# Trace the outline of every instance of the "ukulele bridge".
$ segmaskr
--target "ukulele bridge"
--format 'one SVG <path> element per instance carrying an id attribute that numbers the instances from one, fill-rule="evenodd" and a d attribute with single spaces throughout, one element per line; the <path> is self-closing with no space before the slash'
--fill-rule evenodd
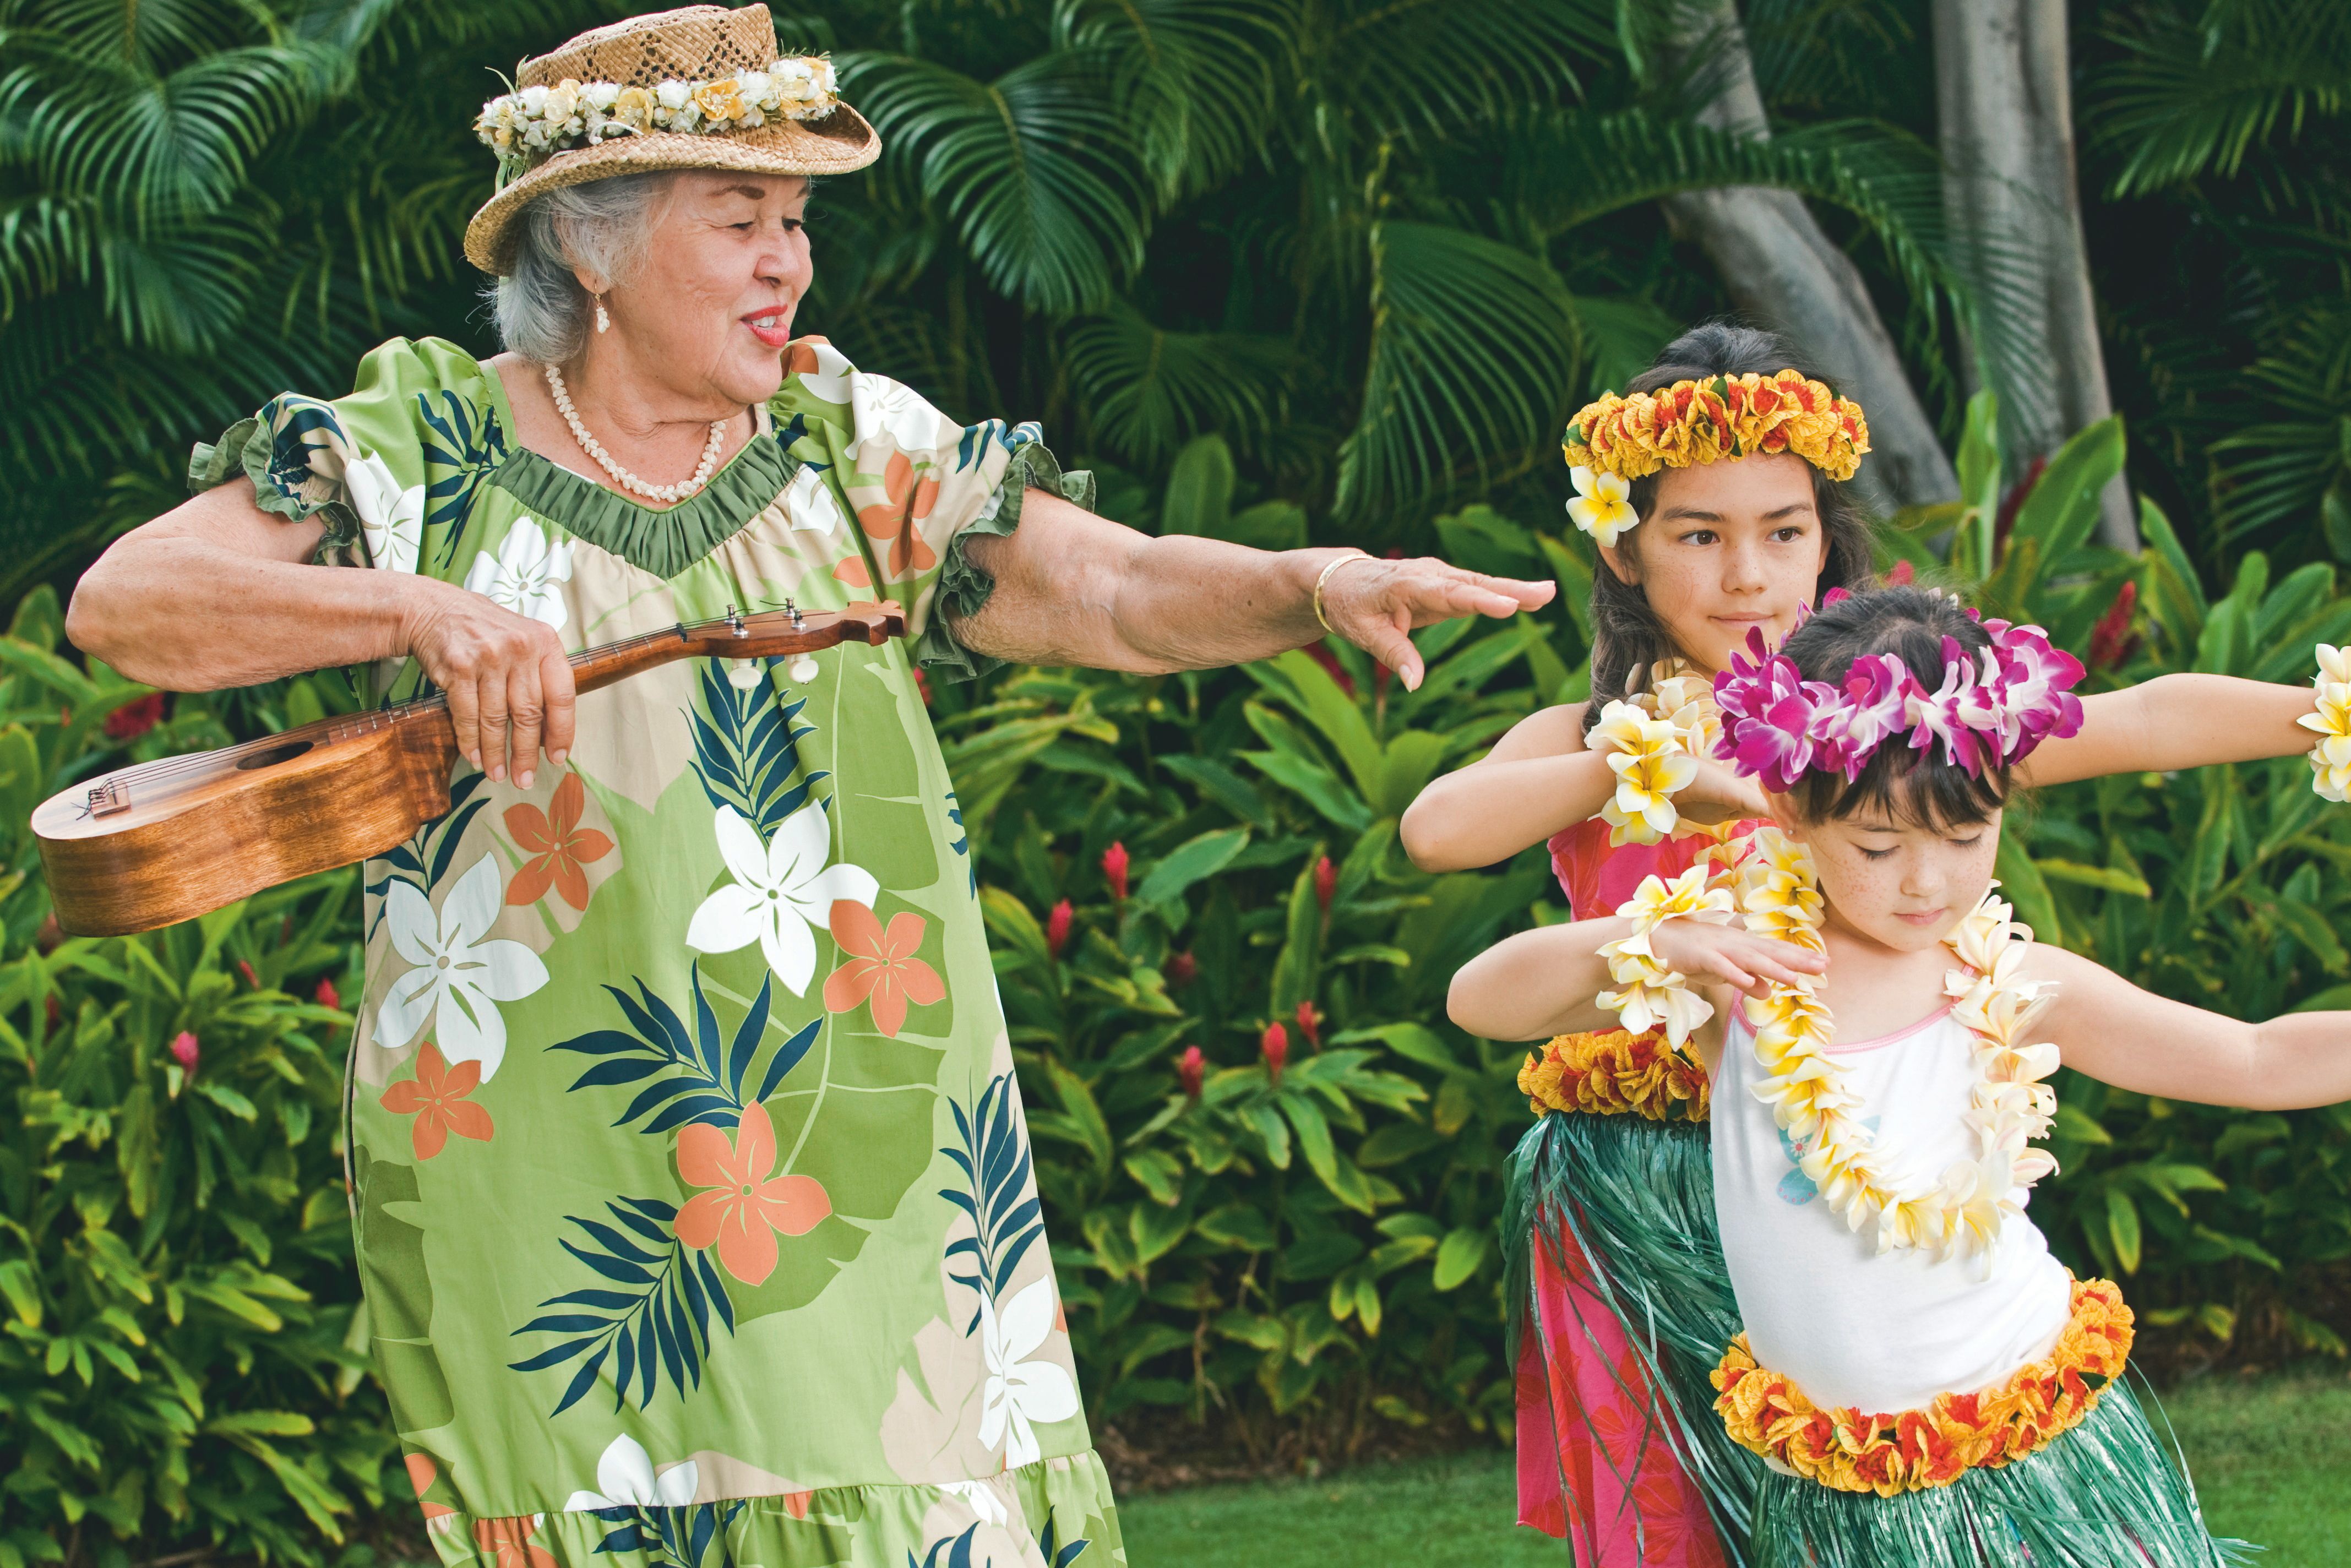
<path id="1" fill-rule="evenodd" d="M 85 809 L 88 815 L 95 818 L 117 814 L 130 810 L 131 803 L 127 790 L 120 780 L 110 780 L 100 785 L 94 786 L 88 791 Z"/>

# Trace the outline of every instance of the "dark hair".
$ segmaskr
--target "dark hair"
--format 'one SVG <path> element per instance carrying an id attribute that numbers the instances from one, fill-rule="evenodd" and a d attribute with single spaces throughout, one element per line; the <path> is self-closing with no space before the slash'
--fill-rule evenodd
<path id="1" fill-rule="evenodd" d="M 1595 564 L 1590 618 L 1593 632 L 1591 700 L 1583 721 L 1587 734 L 1605 702 L 1629 695 L 1634 674 L 1680 653 L 1641 587 L 1621 580 L 1604 559 Z M 1625 392 L 1659 391 L 1679 381 L 1753 373 L 1767 376 L 1791 367 L 1813 379 L 1826 381 L 1781 334 L 1714 320 L 1693 328 L 1666 345 L 1650 369 L 1628 382 Z M 1813 499 L 1829 545 L 1818 584 L 1823 594 L 1832 588 L 1862 589 L 1874 580 L 1874 554 L 1870 521 L 1842 484 L 1813 467 Z M 1654 513 L 1661 475 L 1631 481 L 1628 501 L 1644 521 Z M 1620 536 L 1616 548 L 1638 560 L 1638 528 Z"/>
<path id="2" fill-rule="evenodd" d="M 1868 654 L 1891 653 L 1931 693 L 1942 685 L 1947 637 L 1975 663 L 1992 646 L 1989 632 L 1955 601 L 1910 586 L 1891 586 L 1854 594 L 1816 611 L 1781 649 L 1805 679 L 1842 687 L 1855 661 Z M 1946 759 L 1939 742 L 1914 750 L 1907 735 L 1889 735 L 1851 783 L 1839 772 L 1809 771 L 1798 779 L 1790 795 L 1805 819 L 1817 821 L 1844 819 L 1869 806 L 1883 810 L 1900 821 L 1930 826 L 1957 826 L 1987 821 L 2009 799 L 2009 768 L 1990 767 L 1978 776 Z"/>

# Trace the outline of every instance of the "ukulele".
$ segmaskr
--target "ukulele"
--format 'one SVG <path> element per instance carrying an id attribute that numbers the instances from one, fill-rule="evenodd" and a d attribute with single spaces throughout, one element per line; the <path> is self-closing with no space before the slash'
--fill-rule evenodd
<path id="1" fill-rule="evenodd" d="M 384 853 L 446 810 L 458 744 L 444 695 L 435 695 L 385 708 L 320 720 L 240 745 L 120 768 L 61 792 L 40 806 L 31 817 L 58 924 L 75 936 L 114 936 L 150 930 L 211 912 L 267 887 Z M 700 657 L 746 659 L 804 653 L 852 640 L 875 645 L 904 632 L 904 612 L 895 601 L 860 604 L 837 612 L 802 612 L 787 600 L 785 610 L 686 624 L 584 651 L 569 659 L 581 695 L 675 660 Z"/>

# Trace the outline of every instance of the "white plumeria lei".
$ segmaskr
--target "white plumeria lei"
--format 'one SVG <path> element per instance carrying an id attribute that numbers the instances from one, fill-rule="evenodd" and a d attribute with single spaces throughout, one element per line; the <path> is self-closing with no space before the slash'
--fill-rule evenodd
<path id="1" fill-rule="evenodd" d="M 2047 989 L 2021 977 L 2032 933 L 2012 920 L 2012 907 L 1989 890 L 1982 903 L 1945 938 L 1963 966 L 1947 972 L 1945 988 L 1953 1017 L 1973 1034 L 1977 1074 L 1964 1119 L 1974 1138 L 1971 1156 L 1952 1163 L 1934 1184 L 1894 1185 L 1890 1160 L 1865 1123 L 1865 1103 L 1850 1085 L 1847 1069 L 1829 1054 L 1834 1019 L 1810 982 L 1771 985 L 1764 999 L 1743 1002 L 1766 1081 L 1751 1090 L 1793 1142 L 1809 1147 L 1799 1164 L 1831 1208 L 1855 1231 L 1870 1227 L 1878 1252 L 1920 1249 L 1936 1260 L 1971 1259 L 1985 1271 L 2005 1220 L 2022 1212 L 2024 1192 L 2058 1167 L 2053 1155 L 2030 1145 L 2048 1135 L 2057 1106 L 2047 1080 L 2061 1063 L 2055 1045 L 2025 1040 Z M 1712 1007 L 1656 957 L 1649 942 L 1656 926 L 1671 917 L 1728 923 L 1735 905 L 1750 932 L 1824 953 L 1822 904 L 1807 848 L 1768 825 L 1754 830 L 1736 867 L 1711 871 L 1703 860 L 1669 885 L 1651 875 L 1616 913 L 1635 921 L 1635 934 L 1600 948 L 1621 988 L 1596 998 L 1635 1031 L 1663 1024 L 1677 1049 L 1712 1013 Z"/>
<path id="2" fill-rule="evenodd" d="M 779 57 L 764 70 L 747 70 L 712 79 L 664 80 L 650 88 L 566 78 L 552 86 L 534 85 L 486 101 L 475 126 L 480 140 L 505 159 L 541 157 L 620 137 L 655 131 L 706 135 L 763 126 L 771 119 L 803 120 L 829 116 L 840 104 L 834 68 L 827 57 Z"/>
<path id="3" fill-rule="evenodd" d="M 2313 788 L 2321 798 L 2339 803 L 2351 800 L 2351 649 L 2320 643 L 2315 650 L 2321 670 L 2314 679 L 2315 711 L 2296 720 L 2298 724 L 2322 737 L 2308 756 L 2314 772 Z"/>
<path id="4" fill-rule="evenodd" d="M 1602 753 L 1616 777 L 1616 789 L 1598 815 L 1610 825 L 1609 846 L 1655 843 L 1684 831 L 1672 797 L 1695 779 L 1698 758 L 1710 756 L 1720 726 L 1710 684 L 1680 660 L 1661 661 L 1644 690 L 1628 698 L 1608 702 L 1586 740 L 1592 750 Z"/>
<path id="5" fill-rule="evenodd" d="M 2047 1080 L 2061 1064 L 2054 1044 L 2029 1042 L 2025 1035 L 2047 995 L 2046 986 L 2022 978 L 2032 932 L 2012 919 L 2012 906 L 1989 889 L 1981 904 L 1944 938 L 1963 966 L 1946 972 L 1952 1017 L 1973 1034 L 1976 1080 L 1963 1120 L 1974 1137 L 1971 1155 L 1951 1163 L 1934 1184 L 1894 1184 L 1887 1156 L 1863 1121 L 1864 1102 L 1849 1085 L 1847 1069 L 1826 1052 L 1834 1036 L 1832 1017 L 1810 982 L 1771 985 L 1765 998 L 1744 1003 L 1766 1081 L 1751 1090 L 1793 1141 L 1810 1145 L 1801 1164 L 1829 1206 L 1856 1231 L 1871 1226 L 1878 1251 L 1920 1249 L 1937 1260 L 1972 1259 L 1985 1271 L 2005 1220 L 2022 1212 L 2024 1192 L 2058 1166 L 2050 1153 L 2029 1145 L 2047 1135 L 2058 1106 Z M 1821 901 L 1806 848 L 1768 825 L 1752 834 L 1750 855 L 1732 872 L 1749 930 L 1823 951 Z"/>

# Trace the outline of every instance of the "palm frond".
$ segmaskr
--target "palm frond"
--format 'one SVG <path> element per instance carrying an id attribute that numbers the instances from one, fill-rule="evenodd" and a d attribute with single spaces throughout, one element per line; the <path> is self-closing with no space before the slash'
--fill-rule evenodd
<path id="1" fill-rule="evenodd" d="M 1116 301 L 1106 315 L 1072 320 L 1061 333 L 1066 365 L 1090 427 L 1109 453 L 1143 468 L 1156 469 L 1192 437 L 1219 433 L 1246 454 L 1259 450 L 1258 437 L 1285 421 L 1295 356 L 1288 341 L 1249 333 L 1171 331 L 1155 326 L 1125 301 Z"/>
<path id="2" fill-rule="evenodd" d="M 1293 44 L 1301 0 L 1057 0 L 1054 32 L 1066 47 L 1103 51 L 1111 61 L 1114 96 L 1130 118 L 1134 142 L 1164 200 L 1205 193 L 1266 152 L 1271 134 L 1276 85 L 1294 74 Z"/>
<path id="3" fill-rule="evenodd" d="M 2091 78 L 2083 116 L 2094 152 L 2120 163 L 2108 186 L 2112 197 L 2141 194 L 2186 183 L 2210 172 L 2232 178 L 2251 151 L 2282 134 L 2291 141 L 2314 118 L 2340 115 L 2351 101 L 2351 10 L 2335 0 L 2239 0 L 2225 5 L 2135 7 L 2105 29 L 2120 56 Z"/>
<path id="4" fill-rule="evenodd" d="M 1374 289 L 1371 349 L 1359 416 L 1340 454 L 1336 509 L 1355 519 L 1425 507 L 1470 477 L 1481 478 L 1556 438 L 1579 353 L 1576 318 L 1567 291 L 1545 262 L 1477 234 L 1421 223 L 1384 222 L 1372 235 Z"/>
<path id="5" fill-rule="evenodd" d="M 1321 96 L 1363 116 L 1381 136 L 1398 136 L 1421 128 L 1439 133 L 1473 123 L 1508 123 L 1524 117 L 1530 109 L 1562 101 L 1581 92 L 1579 70 L 1619 59 L 1618 7 L 1609 0 L 1532 0 L 1526 4 L 1463 4 L 1458 0 L 1358 0 L 1332 7 L 1326 37 L 1310 39 L 1302 50 L 1305 70 L 1321 84 Z"/>
<path id="6" fill-rule="evenodd" d="M 1039 56 L 986 84 L 929 60 L 862 52 L 842 55 L 837 61 L 846 92 L 861 104 L 884 140 L 886 156 L 913 161 L 925 193 L 946 210 L 966 251 L 995 288 L 1033 308 L 1055 315 L 1103 308 L 1115 277 L 1139 267 L 1147 226 L 1148 193 L 1123 119 L 1108 89 L 1108 63 L 1098 51 L 1069 49 Z"/>

